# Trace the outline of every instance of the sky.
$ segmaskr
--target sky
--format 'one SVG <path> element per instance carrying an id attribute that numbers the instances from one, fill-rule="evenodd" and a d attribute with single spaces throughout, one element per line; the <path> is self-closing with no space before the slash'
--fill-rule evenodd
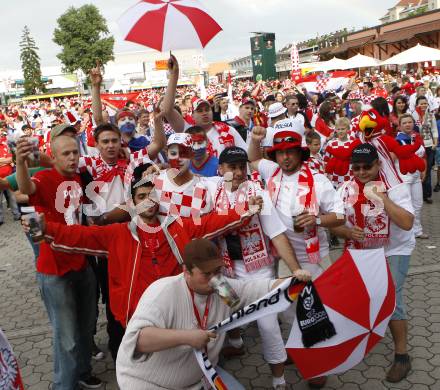
<path id="1" fill-rule="evenodd" d="M 233 59 L 250 54 L 249 36 L 252 31 L 276 32 L 276 50 L 280 49 L 288 43 L 301 41 L 343 28 L 360 28 L 379 24 L 378 19 L 386 13 L 387 9 L 395 5 L 397 0 L 249 0 L 199 0 L 224 30 L 204 49 L 205 60 L 209 62 Z M 106 19 L 111 33 L 115 38 L 115 53 L 140 50 L 145 50 L 143 46 L 123 41 L 116 20 L 132 5 L 139 0 L 38 0 L 21 0 L 9 1 L 1 0 L 1 18 L 4 22 L 0 34 L 0 70 L 20 69 L 19 50 L 19 43 L 24 25 L 28 25 L 38 47 L 42 66 L 52 66 L 60 64 L 55 55 L 61 50 L 52 40 L 57 18 L 71 6 L 78 7 L 84 4 L 95 4 Z"/>

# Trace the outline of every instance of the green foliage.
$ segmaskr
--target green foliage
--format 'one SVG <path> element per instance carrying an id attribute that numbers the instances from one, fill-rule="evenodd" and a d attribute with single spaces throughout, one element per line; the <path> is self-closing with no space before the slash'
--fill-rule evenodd
<path id="1" fill-rule="evenodd" d="M 426 5 L 416 9 L 416 10 L 409 13 L 408 13 L 407 17 L 411 17 L 420 15 L 428 11 L 428 6 Z"/>
<path id="2" fill-rule="evenodd" d="M 44 91 L 44 85 L 41 80 L 40 58 L 37 52 L 38 48 L 36 45 L 35 40 L 31 37 L 29 28 L 26 25 L 23 30 L 22 40 L 19 45 L 20 47 L 20 57 L 24 79 L 25 95 L 29 95 Z"/>
<path id="3" fill-rule="evenodd" d="M 70 7 L 64 14 L 59 17 L 57 21 L 58 25 L 53 34 L 53 41 L 57 44 L 62 47 L 62 51 L 57 56 L 61 61 L 66 72 L 72 73 L 80 69 L 86 74 L 96 65 L 98 59 L 103 65 L 114 59 L 113 53 L 114 39 L 109 33 L 106 21 L 101 15 L 98 9 L 93 5 L 85 5 L 78 8 Z"/>

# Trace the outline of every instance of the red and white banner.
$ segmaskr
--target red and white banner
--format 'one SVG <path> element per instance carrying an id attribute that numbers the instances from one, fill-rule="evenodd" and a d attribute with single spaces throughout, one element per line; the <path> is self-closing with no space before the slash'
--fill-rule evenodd
<path id="1" fill-rule="evenodd" d="M 118 109 L 122 109 L 126 105 L 128 101 L 136 101 L 139 95 L 139 92 L 132 92 L 134 93 L 116 94 L 101 94 L 101 100 L 112 107 Z"/>
<path id="2" fill-rule="evenodd" d="M 321 93 L 325 91 L 335 91 L 337 92 L 345 88 L 349 82 L 351 78 L 355 76 L 357 72 L 351 71 L 335 71 L 324 74 L 322 73 L 317 73 L 299 78 L 296 82 L 296 84 L 306 88 L 308 92 L 317 93 Z"/>

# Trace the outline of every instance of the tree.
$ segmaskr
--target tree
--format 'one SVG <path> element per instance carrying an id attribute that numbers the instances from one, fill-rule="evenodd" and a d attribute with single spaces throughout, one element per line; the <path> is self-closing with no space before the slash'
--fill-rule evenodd
<path id="1" fill-rule="evenodd" d="M 35 40 L 31 37 L 29 28 L 26 25 L 23 30 L 22 39 L 20 43 L 20 57 L 22 66 L 22 70 L 24 78 L 24 83 L 25 95 L 34 94 L 38 92 L 44 91 L 44 85 L 41 79 L 41 74 L 40 59 L 37 52 L 38 48 L 36 45 Z"/>
<path id="2" fill-rule="evenodd" d="M 62 51 L 56 56 L 61 60 L 65 71 L 72 73 L 80 69 L 87 75 L 92 68 L 96 66 L 97 59 L 102 65 L 114 59 L 113 53 L 114 39 L 109 33 L 106 21 L 101 15 L 98 9 L 93 5 L 85 5 L 78 8 L 71 7 L 57 19 L 58 27 L 54 30 L 53 41 L 57 44 L 62 47 Z"/>

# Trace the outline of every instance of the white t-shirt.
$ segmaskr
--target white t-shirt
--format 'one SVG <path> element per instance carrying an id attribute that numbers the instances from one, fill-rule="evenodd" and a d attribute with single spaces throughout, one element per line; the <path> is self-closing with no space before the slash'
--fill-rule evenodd
<path id="1" fill-rule="evenodd" d="M 135 312 L 128 325 L 119 350 L 116 365 L 116 371 L 118 383 L 121 389 L 140 390 L 161 390 L 168 389 L 191 390 L 200 390 L 203 376 L 191 347 L 187 345 L 180 346 L 148 354 L 141 354 L 136 351 L 137 340 L 142 327 L 153 327 L 165 329 L 197 329 L 198 325 L 195 316 L 191 296 L 183 274 L 177 276 L 162 278 L 150 285 L 141 297 Z M 227 280 L 240 298 L 238 307 L 242 308 L 268 293 L 274 283 L 272 280 L 244 281 L 229 279 Z M 217 294 L 212 294 L 207 321 L 208 328 L 229 317 L 234 310 L 225 304 Z M 219 333 L 216 339 L 208 343 L 207 352 L 211 363 L 216 366 L 227 333 Z M 207 297 L 196 293 L 194 299 L 195 304 L 202 317 L 205 310 Z"/>
<path id="2" fill-rule="evenodd" d="M 269 250 L 269 239 L 271 240 L 275 237 L 286 232 L 286 228 L 277 211 L 274 207 L 267 191 L 256 188 L 255 191 L 256 195 L 263 197 L 263 208 L 259 216 L 254 218 L 259 218 L 264 236 L 267 250 Z M 273 265 L 263 267 L 255 271 L 251 272 L 246 271 L 243 261 L 234 261 L 234 271 L 238 279 L 251 278 L 255 279 L 266 278 L 273 278 L 275 274 Z M 221 185 L 223 178 L 221 177 L 212 177 L 208 178 L 204 178 L 203 181 L 209 189 L 210 194 L 216 194 L 217 186 Z M 235 192 L 226 191 L 231 209 L 235 206 Z M 247 183 L 251 185 L 255 185 L 249 181 Z"/>
<path id="3" fill-rule="evenodd" d="M 281 184 L 278 197 L 273 201 L 274 205 L 278 212 L 280 219 L 287 228 L 286 233 L 294 249 L 299 262 L 304 263 L 308 263 L 308 258 L 303 232 L 299 233 L 295 232 L 293 227 L 294 223 L 293 217 L 299 215 L 302 211 L 302 207 L 297 199 L 299 172 L 289 175 L 282 174 Z M 314 187 L 319 208 L 319 212 L 323 214 L 330 213 L 344 214 L 344 206 L 340 198 L 330 182 L 324 175 L 316 173 L 313 176 L 315 182 Z M 271 161 L 263 159 L 259 162 L 258 170 L 262 178 L 267 182 L 273 175 L 278 168 L 277 164 Z M 329 247 L 326 232 L 324 228 L 318 228 L 318 235 L 320 246 L 320 251 L 321 259 L 329 255 Z"/>
<path id="4" fill-rule="evenodd" d="M 391 220 L 389 226 L 385 226 L 385 222 L 389 220 L 384 209 L 383 211 L 372 217 L 372 224 L 377 229 L 382 222 L 384 225 L 381 231 L 389 231 L 389 243 L 384 247 L 385 253 L 387 257 L 395 255 L 411 255 L 411 254 L 415 247 L 415 238 L 413 230 L 407 231 L 401 229 L 393 222 Z M 404 183 L 401 183 L 391 188 L 386 192 L 391 201 L 413 214 L 415 213 L 412 205 L 410 191 L 408 185 Z M 353 207 L 350 205 L 345 208 L 346 218 L 346 226 L 351 228 L 355 225 Z M 345 205 L 344 198 L 344 187 L 341 187 L 338 191 L 338 194 Z M 375 212 L 373 208 L 372 213 Z"/>
<path id="5" fill-rule="evenodd" d="M 411 255 L 415 247 L 416 243 L 415 237 L 413 229 L 406 231 L 400 228 L 392 222 L 390 224 L 390 239 L 389 243 L 385 248 L 386 257 L 398 255 Z M 387 193 L 389 197 L 393 202 L 414 215 L 414 210 L 412 204 L 410 189 L 407 184 L 403 183 L 389 189 Z"/>

